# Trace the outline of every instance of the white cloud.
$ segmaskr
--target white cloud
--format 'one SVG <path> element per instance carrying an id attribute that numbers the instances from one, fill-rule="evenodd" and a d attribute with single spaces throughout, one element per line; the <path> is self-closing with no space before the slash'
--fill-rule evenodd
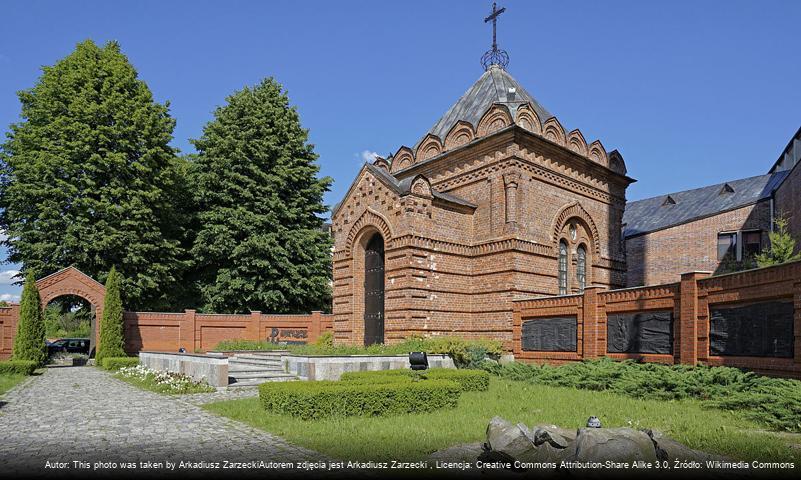
<path id="1" fill-rule="evenodd" d="M 0 301 L 13 302 L 19 302 L 21 296 L 17 295 L 7 294 L 0 294 Z"/>
<path id="2" fill-rule="evenodd" d="M 372 163 L 379 155 L 377 152 L 372 151 L 368 150 L 365 150 L 360 153 L 360 156 L 363 161 Z"/>
<path id="3" fill-rule="evenodd" d="M 16 276 L 21 272 L 18 270 L 8 270 L 0 272 L 0 285 L 10 285 L 20 280 L 22 280 Z"/>

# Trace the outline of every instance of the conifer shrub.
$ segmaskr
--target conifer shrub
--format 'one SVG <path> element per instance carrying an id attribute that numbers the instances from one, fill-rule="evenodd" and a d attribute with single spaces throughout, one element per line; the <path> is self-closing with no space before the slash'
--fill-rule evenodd
<path id="1" fill-rule="evenodd" d="M 124 342 L 123 310 L 120 290 L 121 278 L 113 266 L 108 275 L 105 287 L 106 289 L 106 294 L 100 329 L 100 339 L 98 347 L 96 350 L 96 361 L 102 365 L 105 358 L 114 357 L 125 357 Z"/>
<path id="2" fill-rule="evenodd" d="M 12 360 L 32 361 L 37 366 L 41 366 L 46 362 L 48 355 L 46 343 L 44 319 L 42 313 L 40 296 L 36 285 L 33 273 L 28 272 L 21 298 L 19 319 L 17 327 L 17 332 L 14 338 Z"/>

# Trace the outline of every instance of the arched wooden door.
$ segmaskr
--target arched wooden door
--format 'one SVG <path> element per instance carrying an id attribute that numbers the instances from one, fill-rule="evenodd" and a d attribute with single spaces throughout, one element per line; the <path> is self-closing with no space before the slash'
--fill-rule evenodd
<path id="1" fill-rule="evenodd" d="M 379 344 L 384 342 L 384 265 L 385 261 L 384 250 L 384 241 L 381 235 L 376 233 L 369 241 L 365 250 L 364 311 L 364 341 L 365 345 Z"/>

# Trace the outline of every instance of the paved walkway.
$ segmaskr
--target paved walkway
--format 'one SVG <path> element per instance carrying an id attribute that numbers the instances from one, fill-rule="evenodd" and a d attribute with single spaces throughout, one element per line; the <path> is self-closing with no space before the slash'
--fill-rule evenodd
<path id="1" fill-rule="evenodd" d="M 78 474 L 72 461 L 153 462 L 207 461 L 320 461 L 325 459 L 322 455 L 290 444 L 278 437 L 202 410 L 198 405 L 210 399 L 221 400 L 224 394 L 195 395 L 186 400 L 145 391 L 127 384 L 94 367 L 48 368 L 43 375 L 30 379 L 0 398 L 0 464 L 5 475 L 11 470 L 30 473 L 32 469 L 42 473 L 46 462 L 68 462 L 72 474 Z M 254 392 L 231 392 L 232 396 L 253 395 Z M 269 474 L 263 469 L 259 475 Z"/>

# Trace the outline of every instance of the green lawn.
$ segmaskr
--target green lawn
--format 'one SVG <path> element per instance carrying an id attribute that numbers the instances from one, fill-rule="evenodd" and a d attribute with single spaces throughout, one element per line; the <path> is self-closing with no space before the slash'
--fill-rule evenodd
<path id="1" fill-rule="evenodd" d="M 483 441 L 489 418 L 497 415 L 514 422 L 522 422 L 530 426 L 536 424 L 555 424 L 565 427 L 582 427 L 591 414 L 600 417 L 605 427 L 627 426 L 658 429 L 693 448 L 744 460 L 786 460 L 801 461 L 801 448 L 792 448 L 791 443 L 801 443 L 799 436 L 776 434 L 762 431 L 759 425 L 743 419 L 741 414 L 703 408 L 694 400 L 669 401 L 641 400 L 612 393 L 544 386 L 493 378 L 488 392 L 467 392 L 462 394 L 457 408 L 430 413 L 368 418 L 356 417 L 303 421 L 287 416 L 268 413 L 262 409 L 257 398 L 219 402 L 204 406 L 207 410 L 241 421 L 283 437 L 291 442 L 343 460 L 421 460 L 434 451 L 456 444 Z"/>
<path id="2" fill-rule="evenodd" d="M 0 374 L 0 395 L 5 393 L 16 385 L 28 377 L 23 375 Z"/>

